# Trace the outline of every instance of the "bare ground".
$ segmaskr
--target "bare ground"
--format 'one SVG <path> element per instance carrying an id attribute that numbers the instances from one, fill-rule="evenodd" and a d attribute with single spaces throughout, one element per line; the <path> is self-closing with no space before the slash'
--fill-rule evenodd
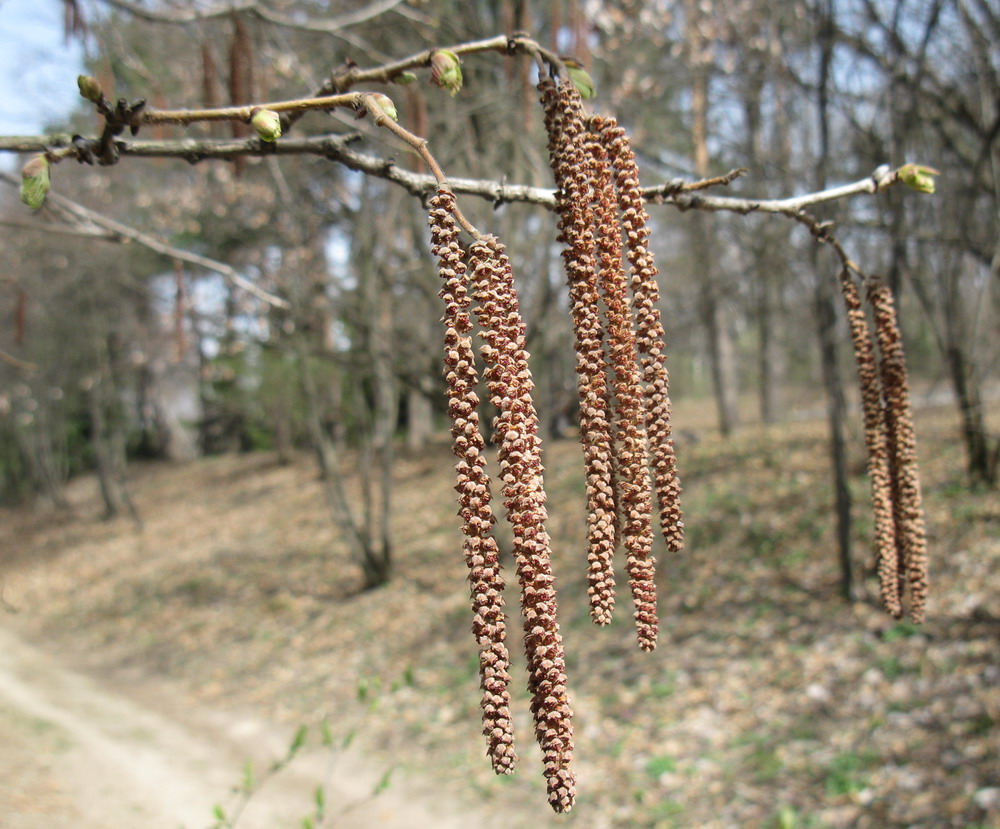
<path id="1" fill-rule="evenodd" d="M 689 532 L 687 550 L 661 562 L 661 644 L 652 656 L 635 648 L 624 588 L 615 625 L 600 631 L 588 624 L 581 548 L 584 521 L 578 450 L 569 442 L 551 444 L 547 454 L 551 522 L 577 732 L 578 805 L 568 817 L 548 813 L 521 682 L 514 690 L 521 765 L 514 778 L 493 778 L 482 755 L 474 652 L 446 446 L 400 461 L 395 517 L 397 574 L 385 589 L 359 594 L 360 576 L 325 516 L 310 462 L 282 468 L 263 455 L 208 459 L 187 467 L 137 468 L 133 487 L 146 529 L 98 521 L 94 482 L 81 479 L 70 488 L 75 516 L 24 510 L 0 515 L 0 562 L 7 613 L 1 622 L 79 673 L 101 677 L 94 693 L 108 694 L 106 711 L 126 710 L 122 695 L 137 704 L 137 715 L 162 718 L 136 729 L 98 729 L 91 709 L 32 684 L 40 669 L 10 667 L 22 692 L 0 693 L 0 728 L 12 735 L 1 751 L 0 814 L 30 807 L 71 821 L 13 825 L 82 826 L 86 795 L 72 784 L 82 764 L 96 771 L 86 790 L 112 778 L 103 809 L 120 800 L 123 826 L 179 826 L 183 801 L 210 825 L 212 803 L 228 804 L 247 757 L 262 771 L 302 723 L 311 727 L 310 750 L 264 787 L 278 798 L 277 814 L 299 826 L 317 786 L 327 781 L 332 825 L 447 825 L 545 827 L 999 827 L 1000 817 L 1000 514 L 995 493 L 964 488 L 953 420 L 948 410 L 926 413 L 918 423 L 931 539 L 933 592 L 924 628 L 893 622 L 874 607 L 861 438 L 856 439 L 859 602 L 839 599 L 822 426 L 810 423 L 747 430 L 732 444 L 706 437 L 680 446 Z M 107 774 L 75 752 L 88 744 L 103 758 L 150 756 L 154 792 L 147 792 L 134 762 Z M 166 823 L 129 823 L 128 809 L 164 803 Z M 316 746 L 324 720 L 333 746 Z M 143 747 L 128 741 L 141 730 L 153 736 Z"/>
<path id="2" fill-rule="evenodd" d="M 5 829 L 167 829 L 207 827 L 215 822 L 213 811 L 218 805 L 234 816 L 236 803 L 244 803 L 237 825 L 251 829 L 278 829 L 301 826 L 301 818 L 314 812 L 314 791 L 320 783 L 325 785 L 328 812 L 337 815 L 334 825 L 348 829 L 368 827 L 468 827 L 469 813 L 430 802 L 405 782 L 376 794 L 382 774 L 355 751 L 303 749 L 293 762 L 246 801 L 231 791 L 240 783 L 248 760 L 261 772 L 289 749 L 289 733 L 247 713 L 200 710 L 166 698 L 146 678 L 129 683 L 123 693 L 90 676 L 62 667 L 57 660 L 8 631 L 0 629 L 0 811 Z"/>

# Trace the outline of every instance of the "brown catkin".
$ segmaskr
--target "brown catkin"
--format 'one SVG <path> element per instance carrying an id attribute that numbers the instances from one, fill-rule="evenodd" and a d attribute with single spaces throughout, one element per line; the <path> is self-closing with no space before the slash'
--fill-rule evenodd
<path id="1" fill-rule="evenodd" d="M 926 539 L 916 447 L 904 354 L 891 289 L 881 281 L 874 281 L 867 292 L 873 308 L 876 333 L 881 356 L 880 369 L 885 399 L 885 409 L 899 561 L 899 569 L 904 578 L 898 587 L 901 593 L 904 581 L 909 585 L 911 618 L 918 623 L 924 620 L 928 586 Z"/>
<path id="2" fill-rule="evenodd" d="M 570 765 L 573 751 L 572 713 L 568 701 L 563 644 L 556 616 L 557 610 L 551 563 L 550 540 L 544 525 L 547 519 L 537 415 L 532 398 L 533 385 L 525 345 L 525 327 L 521 317 L 511 269 L 501 243 L 489 235 L 472 244 L 470 255 L 477 315 L 484 340 L 481 350 L 487 367 L 485 374 L 491 399 L 499 411 L 494 424 L 504 504 L 513 533 L 513 546 L 520 586 L 529 689 L 536 736 L 542 751 L 549 803 L 556 812 L 569 811 L 575 799 L 575 779 Z"/>
<path id="3" fill-rule="evenodd" d="M 627 254 L 631 267 L 631 284 L 637 328 L 637 343 L 646 391 L 645 399 L 648 435 L 651 446 L 654 486 L 659 508 L 661 531 L 668 550 L 678 553 L 683 547 L 683 519 L 680 503 L 681 491 L 671 424 L 671 407 L 663 328 L 658 307 L 659 297 L 657 271 L 652 253 L 648 248 L 649 229 L 635 156 L 624 131 L 613 118 L 604 120 L 602 137 L 613 171 Z"/>
<path id="4" fill-rule="evenodd" d="M 605 625 L 611 621 L 615 600 L 613 559 L 618 537 L 618 518 L 613 436 L 606 361 L 603 349 L 603 334 L 600 318 L 593 229 L 592 184 L 584 150 L 585 131 L 579 94 L 571 84 L 562 84 L 557 91 L 552 79 L 545 78 L 539 85 L 549 139 L 550 160 L 557 188 L 559 239 L 565 246 L 563 256 L 568 283 L 571 314 L 574 332 L 580 406 L 580 440 L 583 447 L 588 507 L 588 589 L 591 617 L 596 624 Z"/>
<path id="5" fill-rule="evenodd" d="M 619 501 L 623 545 L 627 554 L 627 568 L 635 610 L 635 619 L 640 647 L 648 652 L 655 648 L 658 625 L 656 611 L 655 561 L 652 555 L 652 520 L 651 487 L 642 389 L 627 278 L 623 268 L 621 231 L 618 224 L 618 210 L 606 152 L 592 132 L 585 143 L 586 156 L 595 193 L 595 218 L 599 269 L 598 281 L 606 308 L 608 341 L 613 372 L 620 496 Z M 604 126 L 603 120 L 595 116 L 590 123 L 597 134 Z"/>
<path id="6" fill-rule="evenodd" d="M 488 740 L 488 752 L 495 773 L 508 774 L 514 770 L 517 758 L 514 750 L 509 691 L 509 655 L 506 645 L 506 623 L 503 598 L 504 583 L 500 572 L 499 552 L 493 533 L 494 518 L 491 505 L 490 481 L 486 471 L 485 444 L 480 429 L 476 388 L 478 379 L 470 334 L 472 330 L 463 253 L 457 241 L 459 231 L 453 218 L 454 196 L 443 189 L 432 199 L 429 220 L 432 231 L 432 243 L 443 285 L 439 294 L 444 301 L 445 363 L 454 452 L 458 457 L 456 486 L 465 537 L 464 552 L 469 571 L 473 617 L 473 630 L 479 649 L 479 671 L 482 692 L 483 732 Z"/>
<path id="7" fill-rule="evenodd" d="M 866 445 L 868 456 L 868 470 L 871 483 L 878 576 L 881 599 L 887 612 L 895 618 L 902 617 L 898 568 L 898 559 L 889 448 L 883 403 L 883 393 L 872 336 L 863 306 L 859 288 L 846 269 L 841 272 L 841 284 L 857 365 Z"/>

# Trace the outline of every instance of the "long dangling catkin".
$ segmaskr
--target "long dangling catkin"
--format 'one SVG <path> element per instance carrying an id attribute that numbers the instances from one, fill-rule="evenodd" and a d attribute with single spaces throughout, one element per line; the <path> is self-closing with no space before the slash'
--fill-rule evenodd
<path id="1" fill-rule="evenodd" d="M 642 390 L 627 278 L 623 268 L 621 230 L 618 223 L 618 211 L 607 156 L 596 135 L 605 126 L 602 119 L 593 117 L 585 149 L 595 194 L 595 223 L 597 230 L 598 280 L 606 310 L 610 363 L 613 368 L 619 479 L 619 513 L 621 517 L 622 543 L 627 553 L 627 569 L 635 609 L 634 614 L 640 648 L 649 652 L 655 648 L 658 625 L 656 612 L 655 560 L 652 556 L 651 487 Z"/>
<path id="2" fill-rule="evenodd" d="M 479 647 L 479 671 L 482 692 L 483 732 L 488 740 L 488 752 L 495 773 L 508 774 L 514 770 L 517 758 L 514 750 L 509 691 L 509 654 L 505 643 L 506 631 L 503 596 L 504 583 L 500 572 L 499 552 L 493 533 L 494 518 L 491 506 L 491 494 L 484 453 L 485 443 L 479 426 L 478 399 L 475 390 L 478 380 L 470 334 L 472 327 L 469 311 L 470 302 L 465 284 L 466 269 L 457 240 L 459 232 L 453 218 L 454 196 L 443 189 L 432 199 L 429 220 L 432 231 L 432 244 L 443 282 L 440 295 L 445 304 L 445 365 L 454 452 L 458 457 L 456 486 L 465 536 L 464 551 L 469 573 L 473 614 L 473 631 Z"/>
<path id="3" fill-rule="evenodd" d="M 897 548 L 899 552 L 899 569 L 904 578 L 897 589 L 902 592 L 904 581 L 909 584 L 911 617 L 916 624 L 924 621 L 928 584 L 926 538 L 915 439 L 904 354 L 891 289 L 881 281 L 875 281 L 869 288 L 868 297 L 873 307 L 875 326 L 881 357 L 880 368 L 885 400 L 885 410 L 896 526 Z"/>
<path id="4" fill-rule="evenodd" d="M 502 245 L 495 237 L 488 236 L 471 245 L 470 255 L 476 310 L 484 341 L 481 351 L 487 366 L 485 374 L 492 402 L 500 409 L 493 428 L 499 445 L 498 458 L 504 503 L 514 536 L 514 552 L 520 585 L 529 689 L 536 736 L 542 751 L 549 803 L 556 812 L 569 811 L 575 799 L 575 779 L 570 766 L 573 750 L 572 714 L 568 701 L 563 644 L 556 616 L 557 608 L 551 565 L 550 540 L 545 528 L 547 518 L 538 432 L 538 420 L 531 394 L 533 386 L 525 344 L 525 327 L 521 317 L 511 269 Z"/>
<path id="5" fill-rule="evenodd" d="M 619 530 L 615 473 L 614 446 L 602 329 L 598 311 L 599 299 L 595 266 L 595 244 L 592 230 L 591 187 L 583 146 L 584 128 L 579 94 L 572 85 L 564 84 L 557 90 L 552 80 L 545 78 L 539 83 L 549 141 L 550 160 L 557 188 L 558 238 L 565 246 L 563 255 L 569 290 L 571 316 L 574 328 L 580 407 L 580 438 L 583 449 L 586 480 L 588 537 L 588 589 L 591 617 L 596 624 L 605 625 L 611 621 L 615 600 L 613 559 Z"/>
<path id="6" fill-rule="evenodd" d="M 653 481 L 659 508 L 661 531 L 668 550 L 678 553 L 683 547 L 683 518 L 680 503 L 681 488 L 677 468 L 671 421 L 671 407 L 663 328 L 658 307 L 659 290 L 653 253 L 648 249 L 649 227 L 635 157 L 625 132 L 613 118 L 604 120 L 602 138 L 613 170 L 628 259 L 631 266 L 631 283 L 637 328 L 637 342 L 646 390 L 647 427 L 653 462 Z"/>
<path id="7" fill-rule="evenodd" d="M 883 393 L 872 336 L 863 307 L 859 288 L 845 268 L 840 278 L 857 365 L 866 446 L 868 455 L 868 469 L 871 485 L 878 575 L 881 599 L 887 612 L 895 618 L 902 617 L 898 568 L 899 566 L 893 501 L 892 480 L 889 463 L 890 456 L 883 403 Z"/>

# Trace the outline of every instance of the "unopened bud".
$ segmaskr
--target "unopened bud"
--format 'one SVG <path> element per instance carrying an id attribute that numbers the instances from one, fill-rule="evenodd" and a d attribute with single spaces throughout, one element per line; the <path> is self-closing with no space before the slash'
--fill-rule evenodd
<path id="1" fill-rule="evenodd" d="M 263 141 L 268 142 L 274 142 L 282 135 L 280 116 L 275 112 L 271 110 L 259 108 L 254 108 L 251 117 L 251 124 L 255 129 L 259 138 Z"/>
<path id="2" fill-rule="evenodd" d="M 45 155 L 41 154 L 31 159 L 22 169 L 22 181 L 20 191 L 20 197 L 23 203 L 33 210 L 37 210 L 43 205 L 50 188 L 49 162 Z"/>
<path id="3" fill-rule="evenodd" d="M 417 80 L 417 76 L 414 72 L 405 71 L 395 75 L 392 79 L 393 82 L 400 85 L 408 85 L 413 83 Z"/>
<path id="4" fill-rule="evenodd" d="M 398 116 L 396 108 L 392 100 L 387 96 L 381 93 L 373 93 L 369 96 L 372 101 L 381 111 L 381 113 L 390 118 L 394 121 L 398 121 Z M 377 115 L 380 113 L 374 112 L 373 116 Z"/>
<path id="5" fill-rule="evenodd" d="M 922 193 L 933 194 L 935 190 L 934 176 L 940 175 L 940 171 L 933 168 L 912 163 L 908 163 L 899 168 L 898 173 L 900 180 L 909 187 Z"/>
<path id="6" fill-rule="evenodd" d="M 568 57 L 562 57 L 563 62 L 567 70 L 570 82 L 576 87 L 583 99 L 589 99 L 595 97 L 596 93 L 596 89 L 593 81 L 590 75 L 576 59 Z"/>
<path id="7" fill-rule="evenodd" d="M 431 79 L 434 84 L 449 91 L 453 97 L 462 87 L 463 80 L 459 57 L 453 52 L 449 50 L 436 50 L 431 59 Z"/>
<path id="8" fill-rule="evenodd" d="M 103 93 L 99 83 L 94 77 L 83 75 L 79 75 L 77 79 L 78 87 L 81 96 L 85 99 L 93 103 L 97 103 L 101 98 Z"/>

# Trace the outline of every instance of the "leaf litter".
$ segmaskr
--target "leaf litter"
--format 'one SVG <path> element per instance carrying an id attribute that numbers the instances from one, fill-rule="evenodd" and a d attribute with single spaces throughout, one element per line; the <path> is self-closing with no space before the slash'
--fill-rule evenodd
<path id="1" fill-rule="evenodd" d="M 147 528 L 139 534 L 127 521 L 100 523 L 96 482 L 81 478 L 69 487 L 76 516 L 4 510 L 0 540 L 8 624 L 94 672 L 139 671 L 203 706 L 250 709 L 290 728 L 327 721 L 335 739 L 355 738 L 373 758 L 424 780 L 426 790 L 488 808 L 510 826 L 887 827 L 1000 826 L 1000 519 L 995 494 L 962 487 L 957 431 L 948 410 L 921 413 L 918 426 L 931 545 L 932 591 L 927 623 L 919 627 L 887 618 L 878 608 L 860 440 L 854 442 L 855 560 L 864 577 L 859 601 L 840 599 L 822 424 L 806 422 L 747 428 L 731 443 L 708 436 L 679 445 L 686 476 L 687 548 L 676 556 L 658 548 L 662 642 L 653 654 L 640 653 L 626 618 L 601 631 L 589 623 L 585 574 L 585 526 L 580 459 L 573 441 L 549 442 L 545 455 L 554 556 L 572 702 L 577 713 L 578 805 L 568 816 L 549 815 L 522 682 L 512 687 L 515 730 L 524 754 L 514 778 L 494 778 L 480 747 L 476 649 L 469 632 L 467 587 L 445 444 L 398 461 L 394 516 L 396 570 L 391 584 L 370 592 L 324 512 L 315 470 L 307 457 L 283 467 L 266 455 L 221 456 L 184 466 L 140 465 L 133 473 L 134 496 Z M 513 676 L 523 676 L 523 655 L 513 648 Z"/>

